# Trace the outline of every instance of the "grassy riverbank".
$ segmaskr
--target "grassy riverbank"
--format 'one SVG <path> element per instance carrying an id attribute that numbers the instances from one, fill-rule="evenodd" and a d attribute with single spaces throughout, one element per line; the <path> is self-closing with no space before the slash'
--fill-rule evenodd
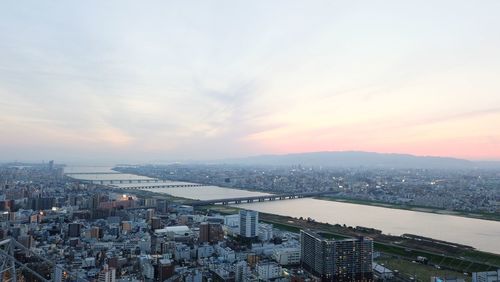
<path id="1" fill-rule="evenodd" d="M 457 273 L 492 270 L 500 267 L 500 255 L 473 250 L 456 248 L 450 249 L 442 248 L 438 245 L 429 247 L 421 245 L 417 242 L 413 242 L 409 240 L 401 240 L 401 237 L 357 232 L 351 228 L 342 226 L 297 219 L 295 218 L 264 213 L 260 213 L 260 220 L 267 223 L 272 223 L 276 228 L 295 233 L 299 233 L 301 229 L 313 229 L 321 232 L 323 236 L 338 239 L 360 236 L 366 236 L 374 239 L 374 247 L 376 251 L 389 255 L 389 258 L 397 258 L 401 260 L 412 262 L 419 256 L 423 256 L 427 257 L 431 265 L 438 265 L 444 270 L 449 270 Z M 211 206 L 203 209 L 219 212 L 225 214 L 233 214 L 238 212 L 238 208 L 227 206 Z M 434 273 L 438 270 L 432 267 L 426 267 Z M 402 263 L 399 265 L 406 265 Z"/>
<path id="2" fill-rule="evenodd" d="M 326 237 L 338 239 L 360 236 L 366 236 L 374 239 L 374 246 L 375 250 L 384 254 L 388 255 L 387 263 L 403 266 L 407 264 L 401 263 L 397 264 L 389 259 L 393 259 L 402 260 L 410 263 L 419 256 L 423 256 L 427 257 L 432 265 L 438 265 L 444 270 L 449 270 L 455 272 L 469 272 L 491 270 L 500 268 L 500 255 L 463 248 L 446 248 L 440 245 L 426 244 L 412 240 L 404 239 L 398 236 L 392 236 L 366 232 L 361 232 L 350 227 L 343 226 L 304 220 L 290 217 L 264 213 L 260 213 L 260 220 L 264 222 L 271 223 L 277 228 L 295 233 L 299 233 L 301 229 L 313 229 L 319 231 Z M 170 196 L 170 195 L 148 191 L 129 191 L 128 192 L 144 198 L 158 198 L 165 199 L 171 202 L 182 204 L 189 204 L 195 200 Z M 218 205 L 216 206 L 207 206 L 199 209 L 208 210 L 225 214 L 232 214 L 237 213 L 239 209 L 235 207 Z M 433 274 L 437 271 L 431 269 Z"/>
<path id="3" fill-rule="evenodd" d="M 355 204 L 366 205 L 380 207 L 397 209 L 438 214 L 458 216 L 479 219 L 496 221 L 500 221 L 500 213 L 487 213 L 471 212 L 448 210 L 430 207 L 396 204 L 374 201 L 353 199 L 343 198 L 331 196 L 322 196 L 320 197 L 315 197 L 316 199 Z"/>

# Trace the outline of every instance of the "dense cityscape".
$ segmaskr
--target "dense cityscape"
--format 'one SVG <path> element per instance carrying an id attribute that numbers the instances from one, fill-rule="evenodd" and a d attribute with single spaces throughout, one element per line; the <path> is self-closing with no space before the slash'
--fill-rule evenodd
<path id="1" fill-rule="evenodd" d="M 88 0 L 0 1 L 0 282 L 500 282 L 500 0 L 340 1 L 331 0 L 183 1 Z"/>
<path id="2" fill-rule="evenodd" d="M 169 165 L 162 166 L 122 167 L 120 171 L 131 172 L 158 178 L 208 184 L 220 186 L 255 190 L 274 193 L 292 192 L 332 191 L 336 197 L 401 205 L 428 207 L 451 210 L 488 213 L 497 216 L 500 212 L 500 172 L 496 170 L 460 170 L 402 169 L 346 168 L 311 167 L 296 166 L 288 167 L 209 165 Z"/>
<path id="3" fill-rule="evenodd" d="M 384 264 L 385 260 L 407 261 L 410 265 L 435 269 L 430 281 L 496 281 L 500 272 L 489 266 L 488 271 L 470 272 L 465 276 L 448 274 L 439 278 L 438 265 L 430 262 L 426 256 L 407 258 L 378 250 L 369 236 L 355 236 L 350 238 L 334 237 L 318 229 L 303 228 L 292 230 L 262 220 L 258 212 L 243 209 L 225 210 L 196 208 L 179 199 L 136 191 L 124 192 L 109 186 L 71 178 L 64 174 L 63 167 L 51 162 L 44 164 L 5 164 L 0 167 L 0 209 L 2 213 L 0 224 L 0 257 L 4 263 L 1 274 L 3 281 L 97 281 L 101 282 L 134 281 L 425 281 L 416 274 Z M 259 169 L 202 166 L 188 167 L 181 166 L 155 167 L 123 167 L 119 170 L 163 178 L 263 190 L 270 182 L 271 192 L 277 193 L 290 190 L 303 191 L 311 186 L 323 191 L 334 188 L 347 195 L 379 195 L 378 200 L 389 199 L 380 196 L 394 189 L 395 183 L 404 183 L 408 194 L 419 180 L 423 182 L 435 181 L 439 184 L 428 183 L 427 189 L 438 187 L 445 191 L 449 185 L 443 172 L 402 171 L 382 173 L 366 171 L 350 170 L 343 171 L 306 169 L 301 167 Z M 453 176 L 462 175 L 456 184 L 484 186 L 483 193 L 492 193 L 488 189 L 494 174 L 453 172 Z M 376 193 L 371 192 L 370 185 L 375 185 Z M 316 224 L 311 218 L 304 224 Z"/>

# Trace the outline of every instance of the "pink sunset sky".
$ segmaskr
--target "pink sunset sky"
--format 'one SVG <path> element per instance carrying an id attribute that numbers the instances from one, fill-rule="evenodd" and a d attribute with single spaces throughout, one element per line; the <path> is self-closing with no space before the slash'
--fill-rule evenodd
<path id="1" fill-rule="evenodd" d="M 499 1 L 394 1 L 379 3 L 371 1 L 236 1 L 177 2 L 163 1 L 61 1 L 49 2 L 35 1 L 3 3 L 0 14 L 0 161 L 25 160 L 98 161 L 135 161 L 215 159 L 274 153 L 351 150 L 454 157 L 478 160 L 500 160 L 500 70 Z"/>

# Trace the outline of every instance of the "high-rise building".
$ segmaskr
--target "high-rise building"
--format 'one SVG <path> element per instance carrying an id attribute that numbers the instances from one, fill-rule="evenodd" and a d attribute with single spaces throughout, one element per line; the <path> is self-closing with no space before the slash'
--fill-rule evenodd
<path id="1" fill-rule="evenodd" d="M 139 202 L 140 200 L 140 205 L 149 206 L 147 207 L 151 206 L 152 207 L 156 205 L 156 203 L 157 199 L 151 198 L 146 198 L 144 199 L 140 199 Z"/>
<path id="2" fill-rule="evenodd" d="M 264 241 L 268 241 L 272 239 L 273 239 L 273 225 L 271 224 L 259 224 L 258 229 L 258 234 L 259 240 Z"/>
<path id="3" fill-rule="evenodd" d="M 52 208 L 53 206 L 54 208 L 55 199 L 51 197 L 37 197 L 35 198 L 30 198 L 29 201 L 29 205 L 32 210 L 47 210 Z"/>
<path id="4" fill-rule="evenodd" d="M 173 276 L 174 274 L 175 267 L 171 260 L 167 259 L 161 259 L 159 260 L 158 269 L 158 277 L 159 281 L 163 281 Z"/>
<path id="5" fill-rule="evenodd" d="M 100 201 L 100 195 L 98 194 L 94 194 L 88 201 L 88 205 L 90 210 L 96 210 L 98 208 Z"/>
<path id="6" fill-rule="evenodd" d="M 168 211 L 168 202 L 164 199 L 157 199 L 156 202 L 157 211 L 160 213 L 167 213 Z"/>
<path id="7" fill-rule="evenodd" d="M 324 281 L 373 281 L 372 265 L 373 241 L 367 238 L 336 240 L 328 240 L 314 232 L 301 230 L 301 265 L 308 271 L 320 277 Z"/>
<path id="8" fill-rule="evenodd" d="M 9 211 L 11 212 L 8 212 L 7 216 L 7 220 L 10 221 L 15 221 L 16 219 L 16 212 Z"/>
<path id="9" fill-rule="evenodd" d="M 105 263 L 103 270 L 102 269 L 100 273 L 99 271 L 98 282 L 115 282 L 116 280 L 116 270 L 115 268 L 111 268 L 106 264 Z"/>
<path id="10" fill-rule="evenodd" d="M 240 210 L 239 215 L 239 222 L 240 236 L 244 237 L 251 238 L 258 236 L 258 212 L 256 211 L 244 210 Z"/>
<path id="11" fill-rule="evenodd" d="M 151 228 L 152 230 L 161 229 L 161 219 L 158 217 L 152 217 L 151 220 Z"/>
<path id="12" fill-rule="evenodd" d="M 500 280 L 500 269 L 496 271 L 478 272 L 476 272 L 472 273 L 472 282 L 499 282 Z"/>
<path id="13" fill-rule="evenodd" d="M 81 224 L 79 223 L 70 223 L 68 226 L 68 236 L 71 237 L 80 237 L 81 228 Z"/>
<path id="14" fill-rule="evenodd" d="M 221 224 L 217 223 L 209 223 L 209 239 L 208 237 L 209 242 L 216 243 L 224 240 L 224 232 Z"/>
<path id="15" fill-rule="evenodd" d="M 56 264 L 54 268 L 53 281 L 56 282 L 62 282 L 63 280 L 63 265 L 61 264 Z"/>
<path id="16" fill-rule="evenodd" d="M 209 240 L 209 224 L 208 222 L 204 222 L 200 224 L 199 229 L 199 241 L 202 242 L 208 242 Z"/>
<path id="17" fill-rule="evenodd" d="M 103 236 L 103 230 L 101 228 L 97 227 L 92 227 L 89 232 L 90 232 L 90 237 L 93 238 L 102 238 Z"/>
<path id="18" fill-rule="evenodd" d="M 244 261 L 238 261 L 235 265 L 235 281 L 238 282 L 246 281 L 246 277 L 250 275 L 251 274 L 251 270 L 246 261 L 242 260 Z"/>
<path id="19" fill-rule="evenodd" d="M 201 242 L 205 242 L 216 243 L 223 240 L 224 238 L 224 233 L 221 224 L 215 223 L 204 222 L 200 224 L 200 228 L 199 241 Z"/>
<path id="20" fill-rule="evenodd" d="M 1 200 L 0 203 L 0 211 L 12 211 L 14 208 L 14 200 Z"/>
<path id="21" fill-rule="evenodd" d="M 146 221 L 150 224 L 151 224 L 151 220 L 154 216 L 154 209 L 148 209 L 146 212 Z"/>

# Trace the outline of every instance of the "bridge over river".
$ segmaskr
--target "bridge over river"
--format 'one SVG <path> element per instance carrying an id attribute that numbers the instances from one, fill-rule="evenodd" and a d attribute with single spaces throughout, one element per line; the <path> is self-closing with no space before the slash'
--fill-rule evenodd
<path id="1" fill-rule="evenodd" d="M 276 194 L 262 195 L 258 196 L 227 198 L 222 199 L 202 200 L 196 201 L 188 204 L 194 206 L 201 206 L 221 204 L 224 205 L 235 204 L 248 203 L 270 201 L 293 199 L 311 197 L 326 195 L 333 193 L 330 191 L 325 191 L 323 192 L 312 192 L 294 193 Z"/>
<path id="2" fill-rule="evenodd" d="M 145 182 L 147 183 L 129 184 L 111 184 L 110 187 L 114 188 L 118 188 L 124 190 L 133 190 L 154 189 L 171 188 L 194 187 L 203 187 L 207 185 L 201 184 L 192 183 L 176 182 Z"/>

